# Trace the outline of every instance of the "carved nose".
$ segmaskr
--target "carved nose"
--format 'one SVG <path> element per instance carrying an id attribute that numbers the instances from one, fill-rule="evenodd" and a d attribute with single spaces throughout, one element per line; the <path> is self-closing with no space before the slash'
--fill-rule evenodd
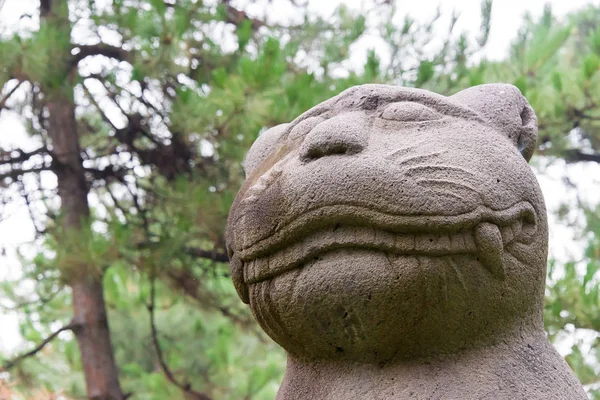
<path id="1" fill-rule="evenodd" d="M 307 162 L 315 160 L 323 157 L 335 155 L 351 155 L 359 153 L 364 150 L 367 144 L 367 136 L 361 120 L 356 116 L 346 114 L 340 116 L 334 117 L 319 124 L 308 133 L 300 148 L 300 159 Z"/>

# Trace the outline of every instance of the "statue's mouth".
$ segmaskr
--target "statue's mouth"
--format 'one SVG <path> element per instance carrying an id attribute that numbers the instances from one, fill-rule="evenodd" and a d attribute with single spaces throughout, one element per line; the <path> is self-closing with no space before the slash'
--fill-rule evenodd
<path id="1" fill-rule="evenodd" d="M 533 206 L 525 200 L 503 210 L 493 210 L 482 206 L 471 212 L 459 215 L 420 215 L 398 216 L 349 205 L 329 206 L 310 211 L 268 237 L 241 250 L 237 254 L 243 265 L 244 280 L 247 285 L 271 279 L 286 272 L 300 267 L 323 253 L 340 249 L 370 249 L 395 254 L 439 257 L 449 255 L 470 254 L 477 258 L 492 275 L 500 280 L 504 278 L 504 248 L 514 242 L 529 243 L 534 237 L 537 229 L 536 216 Z"/>

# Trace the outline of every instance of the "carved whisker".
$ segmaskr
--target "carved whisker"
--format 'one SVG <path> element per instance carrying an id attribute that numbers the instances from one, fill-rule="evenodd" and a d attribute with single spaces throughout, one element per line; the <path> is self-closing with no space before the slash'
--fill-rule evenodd
<path id="1" fill-rule="evenodd" d="M 468 170 L 461 167 L 445 165 L 439 165 L 435 164 L 433 165 L 420 165 L 414 166 L 407 168 L 407 173 L 417 172 L 421 172 L 427 174 L 443 171 L 461 172 L 474 177 L 476 175 L 472 172 Z"/>
<path id="2" fill-rule="evenodd" d="M 442 193 L 448 196 L 453 197 L 459 200 L 464 202 L 468 200 L 463 197 L 463 196 L 457 193 L 453 192 L 449 190 L 441 189 L 435 189 L 428 188 L 428 191 L 434 192 L 436 194 L 442 194 Z"/>
<path id="3" fill-rule="evenodd" d="M 421 140 L 420 142 L 407 146 L 395 149 L 386 155 L 385 158 L 392 158 L 409 153 L 420 145 L 425 142 L 425 140 Z"/>
<path id="4" fill-rule="evenodd" d="M 422 160 L 426 160 L 432 157 L 434 157 L 442 154 L 446 152 L 445 150 L 441 150 L 443 151 L 438 151 L 426 154 L 412 156 L 412 157 L 405 158 L 401 160 L 397 161 L 397 165 L 404 165 L 421 161 Z"/>
<path id="5" fill-rule="evenodd" d="M 445 187 L 454 187 L 465 188 L 470 190 L 476 193 L 480 193 L 477 189 L 470 185 L 459 181 L 455 181 L 448 179 L 420 179 L 416 181 L 420 186 L 421 184 L 428 185 L 426 184 Z"/>

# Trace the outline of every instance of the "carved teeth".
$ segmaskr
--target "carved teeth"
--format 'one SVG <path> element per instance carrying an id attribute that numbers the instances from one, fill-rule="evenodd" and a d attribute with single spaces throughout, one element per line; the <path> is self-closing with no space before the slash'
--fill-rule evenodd
<path id="1" fill-rule="evenodd" d="M 230 256 L 230 265 L 233 283 L 236 290 L 238 294 L 244 303 L 249 304 L 249 299 L 248 287 L 245 282 L 246 278 L 243 276 L 247 268 L 244 268 L 244 262 L 237 256 Z"/>
<path id="2" fill-rule="evenodd" d="M 503 238 L 497 225 L 491 223 L 483 222 L 475 227 L 474 236 L 478 251 L 478 257 L 493 276 L 500 279 L 504 279 L 503 250 L 504 246 L 503 242 Z"/>
<path id="3" fill-rule="evenodd" d="M 522 221 L 521 219 L 517 219 L 510 225 L 513 235 L 515 239 L 518 239 L 521 233 L 522 229 Z"/>
<path id="4" fill-rule="evenodd" d="M 513 230 L 510 225 L 508 225 L 500 228 L 501 236 L 502 236 L 502 240 L 505 245 L 510 243 L 514 240 L 515 236 L 514 235 Z"/>
<path id="5" fill-rule="evenodd" d="M 244 281 L 249 284 L 268 279 L 300 266 L 317 256 L 322 252 L 345 248 L 361 248 L 400 254 L 422 255 L 435 257 L 456 254 L 475 254 L 485 268 L 497 279 L 504 279 L 505 274 L 503 261 L 504 247 L 523 236 L 522 220 L 501 227 L 491 222 L 481 222 L 472 229 L 448 233 L 396 233 L 369 227 L 350 226 L 338 224 L 330 229 L 319 231 L 272 253 L 254 254 L 250 257 L 241 252 L 241 258 L 246 261 L 244 267 Z"/>

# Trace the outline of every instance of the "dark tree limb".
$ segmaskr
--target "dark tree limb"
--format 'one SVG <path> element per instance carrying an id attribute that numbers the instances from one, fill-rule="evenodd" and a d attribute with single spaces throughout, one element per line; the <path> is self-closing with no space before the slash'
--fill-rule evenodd
<path id="1" fill-rule="evenodd" d="M 258 30 L 261 26 L 266 26 L 265 22 L 255 18 L 250 17 L 245 11 L 240 10 L 236 8 L 231 5 L 229 0 L 223 0 L 223 6 L 225 7 L 226 15 L 226 22 L 230 23 L 238 27 L 245 21 L 250 21 L 252 25 L 253 30 Z"/>
<path id="2" fill-rule="evenodd" d="M 158 336 L 159 336 L 155 320 L 155 302 L 156 292 L 155 275 L 152 273 L 151 280 L 150 303 L 148 307 L 150 315 L 150 324 L 152 341 L 159 363 L 164 374 L 169 381 L 186 393 L 187 397 L 194 400 L 212 400 L 209 396 L 203 393 L 193 390 L 190 383 L 183 383 L 177 380 L 177 379 L 167 364 L 159 342 Z"/>
<path id="3" fill-rule="evenodd" d="M 51 293 L 46 297 L 40 297 L 35 300 L 24 301 L 16 303 L 14 306 L 8 306 L 0 305 L 0 309 L 9 312 L 16 311 L 26 307 L 35 307 L 39 309 L 44 306 L 55 298 L 61 290 L 56 291 Z"/>
<path id="4" fill-rule="evenodd" d="M 188 255 L 197 258 L 201 258 L 217 262 L 228 263 L 229 259 L 226 253 L 216 250 L 205 250 L 197 248 L 191 247 L 183 247 L 183 252 Z M 137 248 L 139 249 L 150 248 L 156 245 L 156 242 L 150 242 L 146 242 L 138 243 Z"/>
<path id="5" fill-rule="evenodd" d="M 6 371 L 12 368 L 27 358 L 33 356 L 43 349 L 44 347 L 57 337 L 60 333 L 68 330 L 72 330 L 76 328 L 78 324 L 72 322 L 51 333 L 51 334 L 39 344 L 31 350 L 20 355 L 4 364 L 3 369 Z"/>
<path id="6" fill-rule="evenodd" d="M 81 85 L 88 98 L 100 114 L 100 115 L 104 121 L 110 125 L 115 131 L 119 131 L 120 129 L 116 127 L 116 125 L 110 119 L 102 109 L 99 104 L 95 99 L 85 84 L 84 82 L 82 85 Z M 93 78 L 96 79 L 98 78 Z"/>
<path id="7" fill-rule="evenodd" d="M 125 208 L 121 204 L 113 192 L 110 188 L 110 185 L 106 184 L 106 190 L 108 193 L 115 207 L 121 212 L 122 216 L 126 221 L 127 219 L 127 215 L 130 215 L 129 214 Z"/>
<path id="8" fill-rule="evenodd" d="M 600 153 L 588 153 L 582 152 L 578 150 L 568 151 L 565 157 L 568 162 L 580 162 L 584 161 L 600 163 Z"/>
<path id="9" fill-rule="evenodd" d="M 157 106 L 153 104 L 143 95 L 146 90 L 140 81 L 143 91 L 140 96 L 139 96 L 128 89 L 124 87 L 118 85 L 114 85 L 119 91 L 124 92 L 128 94 L 142 104 L 149 110 L 152 110 L 164 120 L 165 116 L 164 110 L 162 110 Z M 91 75 L 87 77 L 98 79 L 100 80 L 101 78 Z"/>
<path id="10" fill-rule="evenodd" d="M 600 117 L 599 116 L 595 116 L 587 114 L 583 114 L 582 117 L 582 119 L 585 119 L 595 121 L 600 121 Z"/>
<path id="11" fill-rule="evenodd" d="M 192 247 L 185 247 L 181 250 L 186 254 L 196 258 L 201 258 L 217 262 L 228 263 L 229 259 L 226 253 L 216 250 L 205 250 Z M 152 248 L 156 246 L 157 242 L 150 241 L 150 237 L 146 242 L 141 242 L 137 244 L 137 249 L 143 249 Z"/>
<path id="12" fill-rule="evenodd" d="M 80 45 L 73 48 L 79 50 L 78 54 L 73 55 L 71 61 L 71 66 L 77 66 L 78 63 L 87 57 L 99 55 L 115 59 L 119 61 L 131 63 L 133 62 L 133 55 L 131 52 L 127 51 L 120 47 L 113 46 L 103 43 L 100 43 L 92 45 Z"/>
<path id="13" fill-rule="evenodd" d="M 236 26 L 240 26 L 244 21 L 250 21 L 252 24 L 252 29 L 256 30 L 262 26 L 266 26 L 265 22 L 259 19 L 250 17 L 245 11 L 239 10 L 230 4 L 231 0 L 223 0 L 221 3 L 225 9 L 226 17 L 225 21 Z M 173 8 L 177 6 L 175 1 L 165 1 L 164 3 L 167 8 Z M 295 1 L 291 1 L 294 5 Z"/>
<path id="14" fill-rule="evenodd" d="M 41 154 L 49 154 L 49 150 L 44 146 L 30 152 L 25 152 L 21 149 L 17 149 L 9 151 L 0 151 L 0 164 L 19 163 L 24 162 L 28 160 L 33 156 Z M 11 154 L 15 152 L 19 154 L 16 157 Z"/>
<path id="15" fill-rule="evenodd" d="M 24 81 L 22 80 L 20 81 L 15 86 L 15 87 L 8 92 L 1 100 L 0 98 L 0 111 L 6 107 L 6 103 L 11 96 L 15 93 Z"/>
<path id="16" fill-rule="evenodd" d="M 88 168 L 84 168 L 84 170 L 87 174 L 91 175 L 94 180 L 103 180 L 108 182 L 112 178 L 121 182 L 122 177 L 126 175 L 128 171 L 128 169 L 113 166 L 111 167 L 107 167 L 103 169 Z"/>
<path id="17" fill-rule="evenodd" d="M 189 247 L 184 248 L 184 252 L 189 255 L 194 257 L 207 259 L 218 262 L 227 263 L 230 261 L 226 253 L 217 251 L 210 251 Z"/>
<path id="18" fill-rule="evenodd" d="M 209 294 L 204 292 L 199 281 L 198 277 L 194 276 L 190 271 L 183 269 L 172 269 L 166 272 L 166 276 L 170 282 L 172 286 L 180 290 L 189 298 L 198 303 L 201 307 L 214 309 L 241 327 L 249 330 L 253 332 L 259 340 L 264 341 L 263 334 L 256 327 L 251 318 L 245 318 L 245 316 L 236 313 L 216 299 L 212 298 Z"/>
<path id="19" fill-rule="evenodd" d="M 28 193 L 22 180 L 19 180 L 18 184 L 20 188 L 22 197 L 25 201 L 26 207 L 28 211 L 32 224 L 36 233 L 36 237 L 39 238 L 45 233 L 45 229 L 39 228 L 36 222 L 35 214 L 29 193 Z"/>
<path id="20" fill-rule="evenodd" d="M 8 178 L 15 180 L 20 177 L 27 174 L 32 173 L 38 173 L 43 171 L 47 171 L 51 170 L 51 166 L 43 166 L 41 167 L 33 168 L 22 170 L 24 169 L 11 169 L 11 170 L 4 173 L 0 173 L 0 180 Z"/>

